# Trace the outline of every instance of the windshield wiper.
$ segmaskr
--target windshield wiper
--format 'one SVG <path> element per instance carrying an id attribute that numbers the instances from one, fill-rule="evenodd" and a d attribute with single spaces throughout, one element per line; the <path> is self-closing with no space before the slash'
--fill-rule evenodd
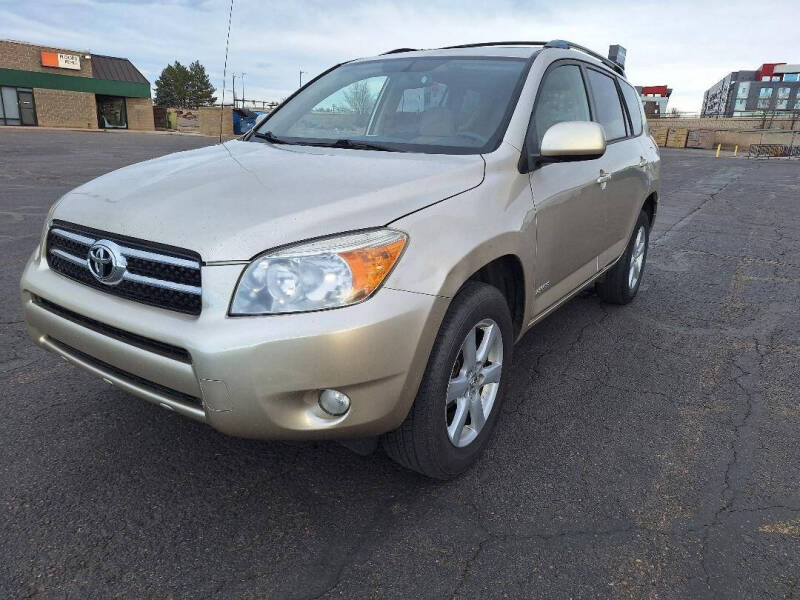
<path id="1" fill-rule="evenodd" d="M 254 132 L 253 136 L 266 141 L 273 144 L 290 144 L 294 143 L 277 137 L 270 131 L 264 132 Z"/>
<path id="2" fill-rule="evenodd" d="M 364 141 L 346 139 L 345 137 L 332 142 L 313 142 L 306 144 L 308 145 L 324 147 L 341 148 L 364 150 L 371 150 L 391 152 L 404 152 L 404 150 Z"/>

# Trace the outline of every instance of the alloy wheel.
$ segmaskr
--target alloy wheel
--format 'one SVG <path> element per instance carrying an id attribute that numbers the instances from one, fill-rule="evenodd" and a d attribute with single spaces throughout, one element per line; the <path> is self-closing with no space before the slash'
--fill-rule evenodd
<path id="1" fill-rule="evenodd" d="M 643 265 L 647 239 L 647 235 L 644 226 L 640 226 L 637 232 L 633 248 L 631 255 L 628 278 L 629 289 L 634 290 L 640 278 Z"/>
<path id="2" fill-rule="evenodd" d="M 466 447 L 476 439 L 487 422 L 497 396 L 502 372 L 503 350 L 502 332 L 497 322 L 487 318 L 474 325 L 467 334 L 462 344 L 452 370 L 447 392 L 446 411 L 446 423 L 449 440 L 457 447 Z"/>

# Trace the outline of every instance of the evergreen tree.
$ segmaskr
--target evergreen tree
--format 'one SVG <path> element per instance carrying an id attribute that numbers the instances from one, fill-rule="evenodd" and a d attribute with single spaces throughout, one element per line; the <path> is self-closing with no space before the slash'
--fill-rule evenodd
<path id="1" fill-rule="evenodd" d="M 211 105 L 215 103 L 217 98 L 213 94 L 215 90 L 210 81 L 204 66 L 196 60 L 189 65 L 189 87 L 188 94 L 190 107 L 194 108 Z"/>
<path id="2" fill-rule="evenodd" d="M 192 62 L 188 69 L 178 61 L 173 62 L 175 63 L 165 66 L 155 84 L 155 97 L 154 102 L 158 106 L 177 108 L 189 108 L 193 109 L 202 106 L 213 104 L 217 99 L 213 95 L 214 89 L 203 66 L 197 61 Z"/>

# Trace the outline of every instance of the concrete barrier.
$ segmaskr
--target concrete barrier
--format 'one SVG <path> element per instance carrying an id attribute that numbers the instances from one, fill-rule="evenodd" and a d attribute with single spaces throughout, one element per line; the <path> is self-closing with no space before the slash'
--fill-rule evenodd
<path id="1" fill-rule="evenodd" d="M 748 147 L 751 144 L 778 144 L 794 146 L 800 145 L 800 131 L 781 131 L 758 130 L 754 131 L 718 131 L 714 132 L 714 146 L 722 144 L 722 149 L 731 150 L 738 145 L 741 150 Z"/>

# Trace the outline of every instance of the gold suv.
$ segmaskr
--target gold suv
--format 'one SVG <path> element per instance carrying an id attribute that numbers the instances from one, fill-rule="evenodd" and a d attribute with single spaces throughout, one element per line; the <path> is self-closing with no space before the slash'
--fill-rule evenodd
<path id="1" fill-rule="evenodd" d="M 381 444 L 394 460 L 434 478 L 450 478 L 467 468 L 487 445 L 497 421 L 514 343 L 531 327 L 583 288 L 593 284 L 604 301 L 630 303 L 640 287 L 659 190 L 659 153 L 647 130 L 639 96 L 616 63 L 568 42 L 487 44 L 422 51 L 401 50 L 336 66 L 304 86 L 240 140 L 135 164 L 95 179 L 59 198 L 47 217 L 41 241 L 23 273 L 21 291 L 27 328 L 34 342 L 133 394 L 231 435 L 267 439 L 337 439 L 363 452 Z"/>

